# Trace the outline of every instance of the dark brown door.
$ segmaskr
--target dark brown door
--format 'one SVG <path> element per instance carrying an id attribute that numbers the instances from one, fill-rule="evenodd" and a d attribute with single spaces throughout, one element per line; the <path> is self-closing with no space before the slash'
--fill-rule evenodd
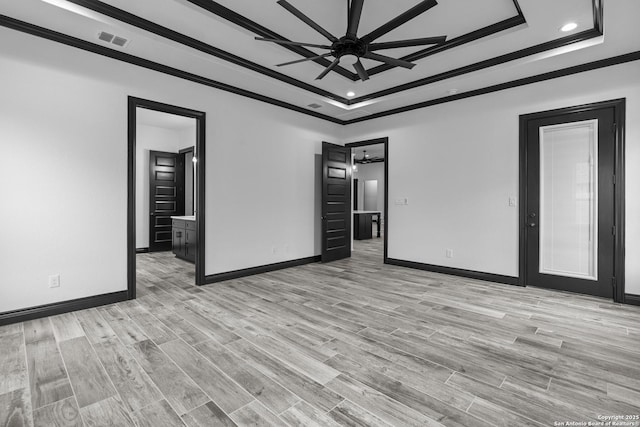
<path id="1" fill-rule="evenodd" d="M 563 290 L 612 298 L 613 292 L 615 231 L 614 227 L 615 153 L 614 108 L 603 108 L 536 119 L 528 122 L 526 151 L 527 159 L 527 197 L 525 209 L 525 224 L 527 236 L 526 275 L 527 285 Z"/>
<path id="2" fill-rule="evenodd" d="M 351 149 L 337 145 L 323 142 L 322 159 L 322 253 L 322 263 L 350 257 L 351 253 Z"/>
<path id="3" fill-rule="evenodd" d="M 149 248 L 150 252 L 163 251 L 170 251 L 172 247 L 172 225 L 171 216 L 181 215 L 180 204 L 180 175 L 178 169 L 178 154 L 174 153 L 155 151 L 150 151 L 149 169 L 150 175 L 150 191 Z"/>

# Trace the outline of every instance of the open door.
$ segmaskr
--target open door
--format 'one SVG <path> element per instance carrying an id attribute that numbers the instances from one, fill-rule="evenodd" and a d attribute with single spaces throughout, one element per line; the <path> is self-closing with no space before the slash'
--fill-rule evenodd
<path id="1" fill-rule="evenodd" d="M 155 151 L 150 151 L 149 169 L 150 177 L 150 204 L 149 209 L 150 215 L 149 252 L 170 251 L 172 247 L 172 224 L 171 216 L 182 214 L 179 198 L 180 178 L 178 160 L 178 154 L 174 153 Z"/>
<path id="2" fill-rule="evenodd" d="M 326 262 L 351 257 L 351 149 L 323 141 L 322 156 L 322 251 L 321 261 Z"/>

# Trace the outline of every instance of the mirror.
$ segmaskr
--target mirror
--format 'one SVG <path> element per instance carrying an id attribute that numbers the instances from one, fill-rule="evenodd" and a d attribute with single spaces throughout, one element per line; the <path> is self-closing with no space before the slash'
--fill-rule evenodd
<path id="1" fill-rule="evenodd" d="M 364 199 L 363 204 L 363 209 L 366 211 L 377 211 L 378 209 L 377 203 L 378 197 L 378 180 L 365 180 L 364 183 L 364 190 L 363 195 Z"/>

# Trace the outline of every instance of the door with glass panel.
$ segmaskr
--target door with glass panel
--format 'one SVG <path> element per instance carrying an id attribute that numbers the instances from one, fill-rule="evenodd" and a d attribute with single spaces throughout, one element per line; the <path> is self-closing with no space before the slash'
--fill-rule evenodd
<path id="1" fill-rule="evenodd" d="M 615 231 L 614 224 L 614 171 L 615 161 L 614 112 L 613 107 L 595 110 L 560 115 L 528 121 L 526 155 L 527 154 L 525 226 L 527 236 L 526 267 L 526 281 L 529 285 L 607 297 L 613 297 Z"/>

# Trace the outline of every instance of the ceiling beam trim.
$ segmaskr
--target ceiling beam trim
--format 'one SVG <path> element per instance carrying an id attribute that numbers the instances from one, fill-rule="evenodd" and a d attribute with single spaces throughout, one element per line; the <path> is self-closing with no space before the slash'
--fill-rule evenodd
<path id="1" fill-rule="evenodd" d="M 360 118 L 353 119 L 341 122 L 344 125 L 348 125 L 378 118 L 399 114 L 410 111 L 473 97 L 484 95 L 509 89 L 545 81 L 617 65 L 640 60 L 640 51 L 636 51 L 625 54 L 561 69 L 537 75 L 511 81 L 466 92 L 426 101 L 373 114 Z"/>
<path id="2" fill-rule="evenodd" d="M 342 125 L 348 125 L 374 119 L 393 115 L 472 97 L 479 96 L 508 89 L 594 70 L 640 60 L 640 50 L 621 55 L 525 78 L 457 94 L 384 111 L 355 119 L 343 120 L 305 109 L 301 107 L 191 73 L 118 51 L 61 33 L 0 14 L 0 26 L 66 45 L 151 70 L 259 101 L 317 118 Z M 603 34 L 601 26 L 588 31 Z M 601 0 L 595 0 L 601 5 L 598 11 L 602 11 Z M 600 18 L 596 21 L 602 23 L 602 16 Z M 567 44 L 574 43 L 575 41 L 567 41 Z"/>
<path id="3" fill-rule="evenodd" d="M 351 103 L 356 103 L 363 102 L 394 94 L 441 81 L 502 64 L 508 62 L 569 45 L 584 41 L 601 36 L 601 32 L 595 29 L 591 29 L 579 33 L 533 46 L 528 48 L 513 52 L 448 71 L 373 93 L 356 98 L 351 99 Z"/>
<path id="4" fill-rule="evenodd" d="M 564 37 L 497 57 L 404 84 L 356 98 L 351 99 L 332 93 L 247 60 L 184 35 L 97 0 L 66 0 L 73 3 L 176 42 L 271 77 L 288 84 L 347 105 L 352 105 L 405 91 L 469 73 L 524 57 L 603 35 L 603 0 L 593 0 L 594 28 L 580 33 Z M 433 55 L 444 50 L 459 46 L 527 22 L 517 0 L 512 0 L 518 14 L 508 19 L 447 41 L 443 44 L 425 49 L 403 57 L 403 60 L 411 61 Z M 235 24 L 264 37 L 286 39 L 274 32 L 211 0 L 185 0 Z M 367 70 L 368 75 L 379 73 L 396 67 L 384 64 Z M 313 56 L 317 54 L 299 46 L 284 46 L 306 57 L 307 53 Z M 329 66 L 333 63 L 321 57 L 314 62 L 321 61 Z M 359 74 L 346 71 L 352 76 L 354 81 L 360 78 Z M 339 64 L 333 71 L 340 69 Z"/>
<path id="5" fill-rule="evenodd" d="M 342 125 L 342 120 L 313 111 L 308 110 L 298 106 L 250 91 L 175 68 L 122 52 L 118 51 L 58 32 L 0 14 L 0 26 L 42 38 L 127 63 L 210 87 L 294 111 Z"/>
<path id="6" fill-rule="evenodd" d="M 411 62 L 419 60 L 453 48 L 459 47 L 463 45 L 521 25 L 527 23 L 523 15 L 518 15 L 471 32 L 455 38 L 448 40 L 444 43 L 421 50 L 405 56 L 399 59 Z M 373 75 L 396 68 L 385 64 L 367 70 Z"/>
<path id="7" fill-rule="evenodd" d="M 437 46 L 419 51 L 401 58 L 410 62 L 421 59 L 451 48 L 457 47 L 517 26 L 527 23 L 517 0 L 512 0 L 517 14 L 510 18 L 457 37 Z M 185 0 L 191 3 L 209 11 L 217 16 L 266 38 L 276 38 L 282 40 L 288 40 L 269 29 L 211 0 Z M 317 53 L 295 46 L 282 46 L 292 51 L 307 58 L 315 57 Z M 353 81 L 359 81 L 359 75 L 339 66 L 333 70 Z M 366 70 L 368 74 L 375 74 L 395 68 L 396 66 L 382 65 Z M 326 69 L 332 62 L 328 60 L 315 60 Z M 353 104 L 353 100 L 345 99 L 347 105 Z"/>
<path id="8" fill-rule="evenodd" d="M 233 11 L 214 1 L 206 0 L 186 0 L 186 1 L 232 23 L 252 32 L 257 35 L 262 37 L 289 41 L 288 39 L 273 31 Z M 283 47 L 295 53 L 308 58 L 314 57 L 318 54 L 302 47 L 289 45 Z M 338 66 L 334 70 L 343 76 L 353 81 L 357 81 L 359 77 L 345 68 Z M 325 59 L 316 59 L 315 62 L 325 68 L 333 62 Z M 346 98 L 344 102 L 349 102 Z"/>
<path id="9" fill-rule="evenodd" d="M 207 54 L 224 60 L 299 88 L 345 104 L 349 102 L 347 98 L 337 95 L 268 68 L 193 38 L 130 13 L 97 0 L 66 0 L 72 3 L 91 10 L 127 24 Z"/>

